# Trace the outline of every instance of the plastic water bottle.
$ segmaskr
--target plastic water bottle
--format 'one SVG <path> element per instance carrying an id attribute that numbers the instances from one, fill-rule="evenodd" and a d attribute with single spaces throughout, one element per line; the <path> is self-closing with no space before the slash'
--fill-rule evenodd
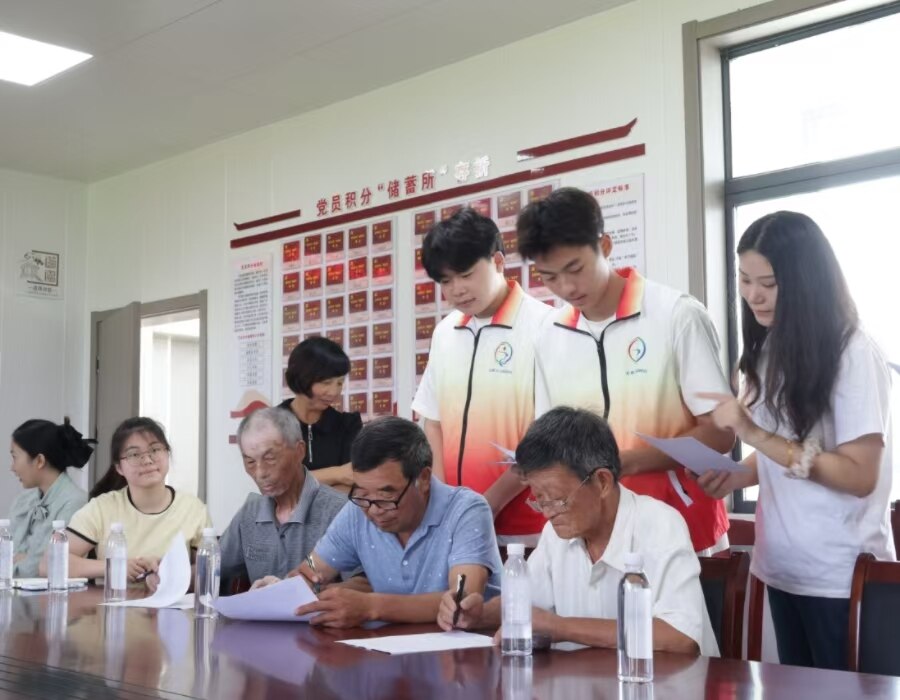
<path id="1" fill-rule="evenodd" d="M 10 529 L 10 520 L 6 519 L 0 519 L 0 590 L 11 590 L 13 583 L 13 574 L 14 550 L 13 541 Z"/>
<path id="2" fill-rule="evenodd" d="M 218 596 L 220 583 L 220 551 L 214 528 L 204 528 L 202 535 L 202 539 L 196 555 L 194 589 L 195 603 L 194 610 L 197 617 L 216 617 L 216 611 L 213 605 Z"/>
<path id="3" fill-rule="evenodd" d="M 502 639 L 501 652 L 506 655 L 530 655 L 532 651 L 532 619 L 530 583 L 527 564 L 524 557 L 524 544 L 508 544 L 507 551 L 508 557 L 502 573 L 502 595 L 501 599 L 502 615 Z"/>
<path id="4" fill-rule="evenodd" d="M 617 628 L 618 638 L 618 677 L 620 681 L 644 683 L 653 680 L 652 594 L 650 585 L 643 571 L 643 558 L 640 553 L 629 552 L 624 557 L 626 572 L 619 584 Z"/>
<path id="5" fill-rule="evenodd" d="M 106 565 L 104 587 L 104 601 L 109 602 L 117 602 L 125 600 L 127 596 L 127 544 L 122 523 L 115 522 L 111 525 L 106 547 Z"/>
<path id="6" fill-rule="evenodd" d="M 52 522 L 53 531 L 50 540 L 48 559 L 48 585 L 50 590 L 68 591 L 68 582 L 69 544 L 65 529 L 67 523 L 63 520 L 56 520 Z"/>

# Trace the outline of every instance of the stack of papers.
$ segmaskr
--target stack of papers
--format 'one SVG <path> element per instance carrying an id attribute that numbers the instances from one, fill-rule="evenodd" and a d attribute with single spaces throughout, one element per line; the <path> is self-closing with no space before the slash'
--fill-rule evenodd
<path id="1" fill-rule="evenodd" d="M 389 654 L 403 654 L 477 648 L 488 648 L 493 646 L 493 639 L 489 636 L 460 631 L 450 631 L 450 632 L 430 633 L 391 636 L 353 640 L 341 640 L 337 642 L 373 651 L 377 651 Z"/>

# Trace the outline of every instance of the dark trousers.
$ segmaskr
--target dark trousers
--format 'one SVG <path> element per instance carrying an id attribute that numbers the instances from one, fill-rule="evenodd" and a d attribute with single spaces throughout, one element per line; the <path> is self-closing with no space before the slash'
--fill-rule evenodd
<path id="1" fill-rule="evenodd" d="M 790 594 L 767 585 L 770 608 L 774 625 L 779 657 L 782 664 L 841 670 L 847 670 L 849 613 L 849 599 L 836 599 Z"/>

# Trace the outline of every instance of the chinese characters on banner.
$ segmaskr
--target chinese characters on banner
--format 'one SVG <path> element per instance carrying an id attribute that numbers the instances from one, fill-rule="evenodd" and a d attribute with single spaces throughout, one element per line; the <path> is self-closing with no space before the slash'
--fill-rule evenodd
<path id="1" fill-rule="evenodd" d="M 396 227 L 394 218 L 352 225 L 338 230 L 310 233 L 282 244 L 282 370 L 286 367 L 290 353 L 299 342 L 312 336 L 325 336 L 342 346 L 352 362 L 340 410 L 361 412 L 363 420 L 395 412 L 395 259 Z M 283 399 L 292 396 L 281 371 L 281 392 Z"/>
<path id="2" fill-rule="evenodd" d="M 232 406 L 230 413 L 232 419 L 239 420 L 256 409 L 270 404 L 271 387 L 272 327 L 272 293 L 273 275 L 271 254 L 233 262 L 232 288 L 233 331 L 237 355 L 238 385 L 239 396 L 232 397 L 229 402 Z"/>
<path id="3" fill-rule="evenodd" d="M 429 278 L 422 263 L 422 243 L 425 235 L 436 222 L 445 220 L 465 206 L 471 207 L 483 215 L 493 218 L 501 232 L 505 254 L 505 273 L 508 278 L 517 281 L 527 293 L 552 305 L 556 300 L 543 283 L 533 265 L 524 265 L 517 252 L 516 220 L 521 209 L 530 202 L 542 199 L 559 186 L 557 182 L 546 182 L 482 197 L 414 212 L 412 225 L 414 240 L 414 288 L 415 388 L 419 385 L 427 363 L 431 337 L 438 322 L 454 310 L 442 295 L 439 285 Z"/>
<path id="4" fill-rule="evenodd" d="M 613 244 L 610 260 L 614 268 L 634 267 L 644 274 L 645 270 L 644 190 L 642 173 L 598 183 L 585 188 L 596 197 L 602 209 L 605 232 L 611 236 Z"/>
<path id="5" fill-rule="evenodd" d="M 403 177 L 384 180 L 375 185 L 367 186 L 342 193 L 334 193 L 328 196 L 319 197 L 316 201 L 316 218 L 333 216 L 352 212 L 382 203 L 385 199 L 389 202 L 434 191 L 449 181 L 456 185 L 464 184 L 470 181 L 488 178 L 490 174 L 491 160 L 489 155 L 479 155 L 469 160 L 460 160 L 451 167 L 445 163 L 436 168 L 426 169 Z"/>
<path id="6" fill-rule="evenodd" d="M 16 288 L 16 293 L 21 296 L 27 296 L 48 299 L 62 299 L 62 292 L 60 281 L 60 275 L 61 271 L 59 254 L 41 251 L 32 250 L 26 252 L 18 262 L 18 274 Z"/>

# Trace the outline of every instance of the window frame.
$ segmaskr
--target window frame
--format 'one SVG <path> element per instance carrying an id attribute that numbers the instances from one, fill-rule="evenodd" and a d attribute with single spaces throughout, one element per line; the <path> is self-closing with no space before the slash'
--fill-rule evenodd
<path id="1" fill-rule="evenodd" d="M 880 18 L 900 13 L 900 2 L 815 2 L 799 0 L 792 2 L 772 2 L 702 23 L 693 22 L 683 25 L 688 192 L 689 258 L 691 293 L 718 310 L 719 321 L 725 323 L 723 359 L 729 368 L 736 367 L 738 356 L 738 303 L 734 211 L 741 204 L 801 194 L 900 174 L 900 147 L 829 161 L 800 165 L 780 170 L 733 177 L 732 161 L 729 62 L 736 58 Z M 757 504 L 741 490 L 732 493 L 732 512 L 753 513 Z M 732 453 L 735 459 L 742 458 L 742 445 L 738 441 Z M 722 293 L 708 295 L 712 281 Z M 724 252 L 725 263 L 722 267 L 720 253 Z"/>

